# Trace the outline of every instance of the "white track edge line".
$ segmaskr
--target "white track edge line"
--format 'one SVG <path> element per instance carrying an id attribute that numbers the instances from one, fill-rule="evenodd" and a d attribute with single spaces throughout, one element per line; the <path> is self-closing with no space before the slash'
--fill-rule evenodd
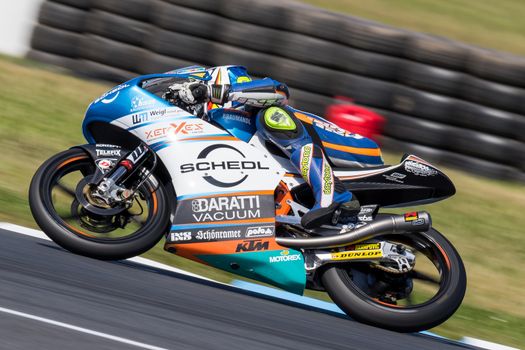
<path id="1" fill-rule="evenodd" d="M 13 315 L 33 320 L 76 331 L 79 332 L 88 334 L 103 338 L 122 343 L 150 350 L 167 350 L 167 349 L 140 342 L 135 341 L 105 333 L 100 332 L 85 328 L 76 326 L 46 318 L 10 309 L 2 307 L 0 307 L 0 312 L 2 312 Z"/>
<path id="2" fill-rule="evenodd" d="M 151 267 L 157 268 L 168 271 L 178 273 L 213 282 L 220 283 L 220 282 L 183 270 L 172 266 L 168 265 L 152 260 L 141 257 L 134 257 L 126 260 Z M 12 232 L 14 232 L 32 237 L 46 240 L 51 241 L 51 239 L 41 231 L 14 224 L 4 222 L 0 222 L 0 229 L 6 230 Z"/>
<path id="3" fill-rule="evenodd" d="M 469 337 L 463 337 L 460 341 L 465 344 L 474 346 L 485 349 L 494 350 L 520 350 L 520 349 L 499 344 L 487 341 Z"/>
<path id="4" fill-rule="evenodd" d="M 18 225 L 5 222 L 0 222 L 0 229 L 18 233 L 25 235 L 50 241 L 51 239 L 45 235 L 42 231 L 25 227 L 23 226 Z"/>

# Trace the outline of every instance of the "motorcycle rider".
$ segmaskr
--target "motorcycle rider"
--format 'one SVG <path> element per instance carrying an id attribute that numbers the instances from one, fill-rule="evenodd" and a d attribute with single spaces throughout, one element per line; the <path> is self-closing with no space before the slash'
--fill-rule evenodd
<path id="1" fill-rule="evenodd" d="M 192 80 L 172 85 L 170 89 L 178 93 L 178 97 L 187 105 L 205 104 L 205 110 L 230 106 L 242 108 L 255 119 L 257 129 L 262 136 L 276 146 L 286 155 L 312 189 L 315 199 L 315 204 L 301 219 L 302 226 L 309 230 L 324 224 L 335 223 L 357 216 L 360 210 L 360 205 L 356 197 L 344 187 L 343 183 L 335 176 L 320 142 L 313 142 L 316 136 L 311 124 L 323 123 L 304 113 L 299 113 L 288 105 L 289 91 L 285 84 L 269 78 L 254 81 L 249 77 L 244 67 L 236 66 L 222 66 L 209 69 L 208 72 L 215 73 L 216 79 L 207 83 L 199 80 Z M 223 80 L 227 74 L 227 81 L 221 81 L 221 72 Z M 379 158 L 382 164 L 381 156 L 377 148 Z M 330 123 L 325 123 L 330 130 Z"/>

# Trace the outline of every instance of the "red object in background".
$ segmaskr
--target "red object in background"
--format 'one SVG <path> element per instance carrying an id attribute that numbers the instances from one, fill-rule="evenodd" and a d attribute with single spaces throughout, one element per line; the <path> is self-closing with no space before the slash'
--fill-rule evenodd
<path id="1" fill-rule="evenodd" d="M 325 116 L 328 120 L 336 124 L 340 127 L 353 133 L 355 133 L 374 140 L 375 142 L 377 136 L 381 135 L 385 122 L 385 118 L 373 111 L 365 107 L 347 103 L 342 103 L 328 106 Z M 338 100 L 351 102 L 350 99 L 343 97 L 337 97 Z"/>

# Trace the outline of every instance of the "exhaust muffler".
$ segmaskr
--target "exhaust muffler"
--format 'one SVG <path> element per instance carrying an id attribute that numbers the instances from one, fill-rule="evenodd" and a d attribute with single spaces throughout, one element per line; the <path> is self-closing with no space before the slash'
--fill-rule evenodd
<path id="1" fill-rule="evenodd" d="M 276 237 L 275 239 L 278 244 L 282 246 L 298 249 L 300 248 L 309 249 L 334 248 L 357 243 L 385 234 L 402 234 L 414 232 L 424 232 L 431 228 L 431 218 L 428 212 L 423 211 L 407 213 L 403 215 L 387 214 L 378 214 L 374 220 L 365 224 L 365 225 L 346 233 L 324 237 L 300 238 L 294 238 Z"/>

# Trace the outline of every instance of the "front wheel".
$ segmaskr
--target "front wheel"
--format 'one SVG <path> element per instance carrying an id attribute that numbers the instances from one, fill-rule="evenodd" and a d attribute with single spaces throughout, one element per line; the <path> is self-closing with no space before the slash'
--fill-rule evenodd
<path id="1" fill-rule="evenodd" d="M 462 302 L 466 288 L 466 275 L 464 266 L 460 257 L 449 241 L 435 229 L 425 232 L 403 235 L 395 235 L 376 237 L 379 239 L 397 243 L 416 254 L 415 268 L 411 272 L 395 274 L 368 263 L 357 263 L 331 266 L 324 270 L 321 278 L 325 289 L 334 302 L 351 317 L 363 323 L 400 332 L 414 332 L 428 329 L 443 323 L 455 312 Z"/>
<path id="2" fill-rule="evenodd" d="M 151 175 L 136 192 L 132 204 L 125 209 L 111 215 L 97 215 L 85 209 L 79 201 L 82 191 L 82 184 L 95 173 L 96 167 L 90 156 L 83 149 L 70 149 L 56 155 L 45 162 L 37 171 L 32 180 L 29 191 L 29 203 L 34 219 L 40 227 L 55 243 L 72 252 L 97 259 L 112 260 L 124 259 L 138 255 L 152 248 L 162 237 L 168 226 L 170 213 L 164 187 Z"/>

